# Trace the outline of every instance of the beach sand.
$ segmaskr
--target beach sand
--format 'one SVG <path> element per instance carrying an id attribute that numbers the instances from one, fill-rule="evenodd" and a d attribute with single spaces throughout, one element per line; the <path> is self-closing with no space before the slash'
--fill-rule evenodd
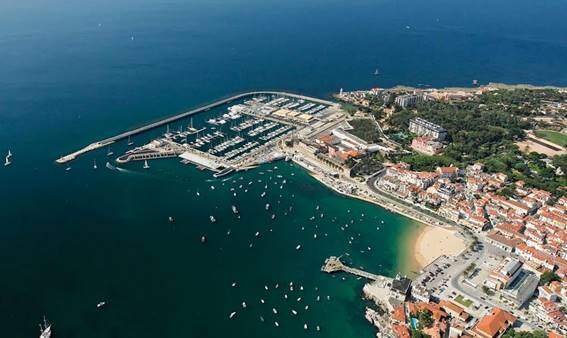
<path id="1" fill-rule="evenodd" d="M 433 226 L 424 226 L 417 237 L 413 247 L 415 259 L 418 266 L 422 268 L 429 264 L 437 258 L 442 255 L 454 256 L 457 255 L 466 249 L 466 244 L 463 238 L 459 237 L 456 230 L 451 230 Z"/>

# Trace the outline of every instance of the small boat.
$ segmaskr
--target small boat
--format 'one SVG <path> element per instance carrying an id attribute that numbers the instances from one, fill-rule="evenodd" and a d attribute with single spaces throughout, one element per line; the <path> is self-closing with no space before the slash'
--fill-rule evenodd
<path id="1" fill-rule="evenodd" d="M 376 76 L 380 74 L 378 69 L 375 69 L 374 73 L 372 74 Z"/>
<path id="2" fill-rule="evenodd" d="M 276 218 L 276 215 L 274 214 L 272 214 L 271 218 L 272 220 Z"/>
<path id="3" fill-rule="evenodd" d="M 211 223 L 215 223 L 216 221 L 215 217 L 213 216 L 208 217 L 210 218 Z"/>
<path id="4" fill-rule="evenodd" d="M 97 169 L 97 167 L 96 158 L 93 162 L 93 169 Z"/>
<path id="5" fill-rule="evenodd" d="M 146 159 L 144 162 L 143 168 L 145 169 L 149 169 L 150 167 Z"/>
<path id="6" fill-rule="evenodd" d="M 276 321 L 275 320 L 274 325 L 277 327 L 279 327 L 279 323 Z"/>
<path id="7" fill-rule="evenodd" d="M 239 212 L 236 207 L 237 206 L 232 205 L 231 207 L 234 214 L 238 214 Z"/>
<path id="8" fill-rule="evenodd" d="M 102 302 L 97 303 L 96 307 L 99 308 L 100 308 L 106 305 L 106 302 L 104 301 L 100 301 Z"/>
<path id="9" fill-rule="evenodd" d="M 115 170 L 117 168 L 115 167 L 111 164 L 109 163 L 111 162 L 106 162 L 106 168 L 107 168 L 111 170 Z"/>
<path id="10" fill-rule="evenodd" d="M 109 147 L 107 152 L 107 156 L 112 156 L 114 154 L 110 147 Z"/>
<path id="11" fill-rule="evenodd" d="M 308 330 L 308 327 L 306 323 L 305 323 L 303 327 L 305 329 L 303 330 Z"/>
<path id="12" fill-rule="evenodd" d="M 5 164 L 3 165 L 8 166 L 12 163 L 11 160 L 12 154 L 10 150 L 9 150 L 5 158 Z"/>
<path id="13" fill-rule="evenodd" d="M 246 308 L 247 306 L 246 302 L 242 302 L 242 308 Z"/>
<path id="14" fill-rule="evenodd" d="M 270 206 L 270 205 L 268 202 L 265 206 L 265 210 L 269 210 Z"/>
<path id="15" fill-rule="evenodd" d="M 272 310 L 274 314 L 278 314 L 278 311 L 274 308 L 272 308 Z"/>
<path id="16" fill-rule="evenodd" d="M 300 250 L 301 249 L 301 245 L 297 245 L 296 248 L 296 250 Z"/>
<path id="17" fill-rule="evenodd" d="M 68 167 L 66 167 L 65 171 L 70 171 L 72 169 L 69 165 Z"/>
<path id="18" fill-rule="evenodd" d="M 292 309 L 291 311 L 293 315 L 297 315 L 297 311 L 296 311 Z"/>
<path id="19" fill-rule="evenodd" d="M 320 327 L 318 324 L 316 327 L 317 332 L 318 331 L 320 331 Z"/>
<path id="20" fill-rule="evenodd" d="M 205 235 L 204 234 L 201 238 L 201 243 L 206 243 L 207 240 Z"/>
<path id="21" fill-rule="evenodd" d="M 234 317 L 236 314 L 236 312 L 232 312 L 229 316 L 229 319 L 235 318 Z"/>
<path id="22" fill-rule="evenodd" d="M 128 144 L 127 142 L 128 146 L 130 146 L 134 144 L 134 143 L 131 139 L 130 135 L 128 138 Z"/>
<path id="23" fill-rule="evenodd" d="M 43 327 L 41 323 L 39 325 L 41 334 L 40 334 L 39 338 L 50 338 L 52 333 L 51 328 L 52 326 L 44 317 L 43 322 Z"/>
<path id="24" fill-rule="evenodd" d="M 174 218 L 171 216 L 168 217 L 169 222 L 174 222 Z"/>

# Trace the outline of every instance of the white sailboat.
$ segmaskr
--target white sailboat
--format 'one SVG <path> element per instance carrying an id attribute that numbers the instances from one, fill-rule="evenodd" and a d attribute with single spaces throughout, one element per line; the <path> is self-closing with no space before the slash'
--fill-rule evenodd
<path id="1" fill-rule="evenodd" d="M 150 167 L 146 159 L 144 162 L 143 168 L 145 169 L 149 169 Z"/>
<path id="2" fill-rule="evenodd" d="M 44 316 L 43 322 L 43 326 L 41 323 L 39 325 L 41 334 L 40 334 L 39 338 L 50 338 L 51 336 L 52 331 L 51 330 L 51 324 L 47 322 L 47 321 Z"/>
<path id="3" fill-rule="evenodd" d="M 3 165 L 8 166 L 12 163 L 11 160 L 12 154 L 10 150 L 9 150 L 5 158 L 5 164 Z"/>

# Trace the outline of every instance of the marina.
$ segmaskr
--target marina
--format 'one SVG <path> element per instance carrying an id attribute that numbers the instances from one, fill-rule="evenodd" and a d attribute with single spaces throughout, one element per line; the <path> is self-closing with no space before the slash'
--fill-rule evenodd
<path id="1" fill-rule="evenodd" d="M 197 114 L 207 112 L 211 110 L 233 102 L 246 99 L 246 103 L 251 109 L 243 111 L 241 106 L 224 113 L 220 116 L 214 117 L 207 120 L 207 124 L 214 126 L 222 126 L 231 121 L 239 120 L 243 114 L 258 115 L 266 119 L 278 121 L 284 124 L 288 124 L 292 121 L 307 123 L 311 118 L 309 114 L 314 114 L 330 107 L 338 108 L 340 106 L 333 102 L 291 93 L 272 91 L 254 91 L 231 96 L 183 113 L 172 116 L 143 126 L 90 144 L 85 147 L 57 159 L 56 163 L 63 164 L 74 160 L 79 156 L 100 148 L 107 147 L 112 144 L 123 139 L 128 139 L 132 145 L 131 137 L 138 134 L 155 129 Z M 178 131 L 175 135 L 179 137 L 197 135 L 204 130 L 205 126 L 194 127 L 192 119 L 185 131 Z M 286 112 L 281 112 L 284 108 L 278 109 L 283 103 L 293 101 L 299 105 L 304 102 L 310 102 L 300 107 L 302 113 L 293 113 L 289 116 L 287 112 L 292 112 L 285 108 Z M 274 116 L 269 116 L 272 112 L 279 113 Z M 125 161 L 138 160 L 138 158 L 133 158 Z M 200 140 L 206 143 L 206 138 Z M 268 101 L 269 96 L 274 98 Z M 168 134 L 171 134 L 168 127 Z M 109 147 L 109 157 L 111 152 Z"/>
<path id="2" fill-rule="evenodd" d="M 296 137 L 308 137 L 313 133 L 317 133 L 336 125 L 344 120 L 344 113 L 336 103 L 293 94 L 274 92 L 255 92 L 239 95 L 166 119 L 108 139 L 96 142 L 77 152 L 60 158 L 57 163 L 67 163 L 80 154 L 93 150 L 105 145 L 108 157 L 113 157 L 114 153 L 110 145 L 126 137 L 128 146 L 133 146 L 132 136 L 165 124 L 166 132 L 136 147 L 126 149 L 124 153 L 115 159 L 115 163 L 122 164 L 142 160 L 144 169 L 150 169 L 149 161 L 170 158 L 179 158 L 182 164 L 191 164 L 213 172 L 214 177 L 223 177 L 236 171 L 249 169 L 258 165 L 286 157 L 275 149 L 285 139 Z M 190 122 L 184 121 L 190 115 Z M 177 124 L 172 129 L 171 124 Z"/>

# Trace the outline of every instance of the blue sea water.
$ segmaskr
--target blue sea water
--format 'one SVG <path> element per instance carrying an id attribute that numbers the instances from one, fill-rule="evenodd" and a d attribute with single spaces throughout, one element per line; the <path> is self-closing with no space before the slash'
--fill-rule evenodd
<path id="1" fill-rule="evenodd" d="M 279 207 L 275 222 L 263 210 L 258 179 L 266 180 L 273 165 L 243 174 L 243 183 L 256 182 L 235 199 L 229 189 L 240 185 L 239 181 L 207 182 L 211 175 L 172 161 L 154 162 L 148 172 L 133 164 L 120 173 L 102 168 L 106 158 L 100 151 L 75 161 L 69 173 L 53 163 L 55 158 L 90 142 L 233 93 L 253 89 L 283 89 L 325 98 L 337 90 L 399 85 L 467 86 L 473 81 L 567 85 L 567 2 L 558 0 L 473 1 L 453 0 L 316 0 L 262 1 L 100 0 L 90 1 L 64 0 L 0 1 L 0 153 L 14 152 L 14 165 L 0 169 L 0 270 L 0 324 L 3 337 L 33 336 L 43 313 L 54 322 L 55 337 L 289 337 L 303 335 L 303 323 L 322 326 L 321 337 L 360 337 L 374 334 L 361 315 L 364 304 L 358 299 L 362 280 L 327 276 L 318 271 L 324 257 L 349 252 L 351 264 L 391 276 L 403 268 L 405 239 L 417 225 L 381 209 L 332 194 L 299 169 L 281 163 L 278 170 L 289 182 L 280 195 L 275 191 L 268 196 L 272 205 Z M 302 302 L 297 302 L 300 290 L 289 291 L 289 281 L 304 285 Z M 309 222 L 317 204 L 325 213 L 324 219 Z M 229 208 L 234 203 L 242 210 L 242 219 L 236 220 Z M 311 309 L 291 317 L 291 308 L 298 310 L 307 303 Z M 102 312 L 94 307 L 101 299 L 109 302 Z M 214 226 L 207 222 L 210 213 L 220 219 Z M 295 303 L 283 300 L 283 285 Z M 316 295 L 332 297 L 330 301 L 315 302 Z M 205 246 L 198 242 L 204 232 L 210 240 Z M 339 225 L 352 221 L 354 225 L 344 232 Z M 284 207 L 294 206 L 294 213 L 284 216 Z M 94 157 L 98 159 L 100 170 L 91 170 Z M 228 321 L 228 313 L 238 311 L 236 319 Z M 174 225 L 166 222 L 169 215 L 177 217 Z M 299 242 L 305 246 L 299 253 L 294 248 Z M 278 307 L 279 316 L 272 315 L 271 307 Z M 242 300 L 248 303 L 246 311 L 240 308 Z M 380 77 L 371 75 L 379 67 Z"/>

